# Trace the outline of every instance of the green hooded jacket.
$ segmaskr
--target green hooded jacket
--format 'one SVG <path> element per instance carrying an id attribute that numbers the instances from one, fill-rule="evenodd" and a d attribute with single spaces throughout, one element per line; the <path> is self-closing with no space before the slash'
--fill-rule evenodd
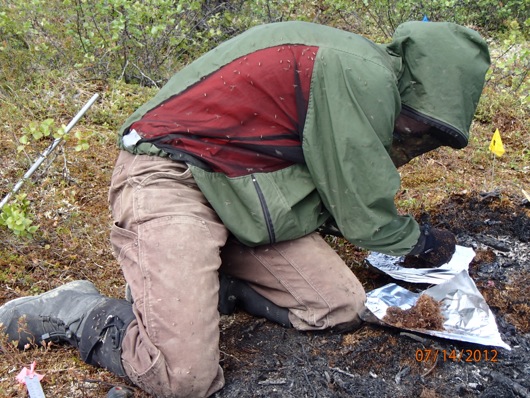
<path id="1" fill-rule="evenodd" d="M 411 216 L 399 215 L 393 200 L 400 185 L 400 177 L 388 153 L 392 143 L 394 121 L 401 111 L 435 126 L 446 136 L 448 144 L 459 149 L 467 144 L 471 122 L 482 90 L 489 61 L 487 45 L 475 31 L 451 23 L 409 22 L 398 27 L 390 45 L 378 45 L 358 35 L 325 26 L 302 22 L 286 22 L 258 26 L 220 45 L 174 75 L 152 100 L 140 107 L 125 123 L 120 132 L 119 146 L 133 153 L 166 156 L 187 162 L 199 187 L 228 229 L 243 243 L 252 246 L 298 238 L 316 230 L 326 221 L 333 220 L 344 237 L 354 244 L 367 249 L 394 255 L 407 254 L 419 239 L 419 226 Z M 316 49 L 310 78 L 309 95 L 300 121 L 302 128 L 299 139 L 304 161 L 290 163 L 279 169 L 257 172 L 250 169 L 247 174 L 232 176 L 204 167 L 192 157 L 180 157 L 147 139 L 152 116 L 171 100 L 200 85 L 223 67 L 257 51 L 283 45 L 306 45 Z M 130 128 L 143 118 L 142 132 Z M 262 104 L 250 104 L 258 112 Z M 230 95 L 224 99 L 230 105 Z"/>

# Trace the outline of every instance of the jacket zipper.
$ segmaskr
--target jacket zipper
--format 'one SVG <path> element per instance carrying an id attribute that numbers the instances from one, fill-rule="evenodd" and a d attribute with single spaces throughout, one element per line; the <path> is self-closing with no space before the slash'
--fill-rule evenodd
<path id="1" fill-rule="evenodd" d="M 276 242 L 273 223 L 272 224 L 272 219 L 268 208 L 262 191 L 253 173 L 251 177 L 257 193 L 261 206 L 264 218 L 266 225 L 269 238 L 269 241 L 271 244 Z"/>

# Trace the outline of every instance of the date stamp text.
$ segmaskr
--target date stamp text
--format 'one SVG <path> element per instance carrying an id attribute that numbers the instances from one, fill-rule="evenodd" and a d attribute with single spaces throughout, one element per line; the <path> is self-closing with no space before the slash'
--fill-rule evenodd
<path id="1" fill-rule="evenodd" d="M 458 350 L 454 349 L 450 350 L 429 349 L 426 348 L 422 349 L 417 349 L 415 355 L 416 362 L 434 362 L 440 359 L 445 362 L 451 361 L 454 362 L 498 362 L 498 353 L 496 349 L 468 349 Z"/>

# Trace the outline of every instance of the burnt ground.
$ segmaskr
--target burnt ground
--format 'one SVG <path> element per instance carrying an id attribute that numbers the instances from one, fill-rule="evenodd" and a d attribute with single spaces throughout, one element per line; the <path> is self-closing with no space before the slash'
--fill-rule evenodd
<path id="1" fill-rule="evenodd" d="M 215 398 L 270 397 L 457 397 L 530 397 L 530 223 L 528 203 L 513 203 L 499 195 L 462 194 L 452 196 L 441 205 L 436 213 L 420 217 L 436 226 L 444 227 L 456 233 L 458 244 L 475 248 L 477 255 L 470 265 L 470 274 L 495 315 L 500 333 L 504 341 L 512 347 L 511 352 L 504 349 L 448 340 L 365 323 L 358 331 L 339 335 L 326 332 L 311 333 L 282 328 L 264 320 L 254 318 L 242 313 L 223 317 L 221 342 L 222 362 L 226 378 L 226 386 Z M 366 254 L 341 241 L 336 247 L 339 252 L 352 260 L 350 265 L 368 291 L 394 281 L 412 291 L 421 291 L 429 286 L 402 283 L 371 270 L 362 261 Z M 436 360 L 425 358 L 428 350 L 439 353 Z"/>
<path id="2" fill-rule="evenodd" d="M 415 217 L 455 232 L 459 245 L 475 248 L 476 256 L 470 265 L 470 274 L 495 315 L 502 338 L 512 347 L 512 351 L 410 333 L 399 329 L 365 323 L 357 331 L 341 334 L 300 332 L 284 328 L 241 312 L 221 318 L 221 364 L 225 370 L 226 386 L 213 398 L 278 397 L 420 397 L 425 398 L 448 397 L 530 397 L 530 206 L 506 195 L 483 195 L 471 192 L 451 196 L 439 204 L 435 210 Z M 124 280 L 108 248 L 106 205 L 97 195 L 104 196 L 107 192 L 85 190 L 81 200 L 86 208 L 102 216 L 93 220 L 94 230 L 78 241 L 76 234 L 69 238 L 72 228 L 61 229 L 61 217 L 49 217 L 52 225 L 49 241 L 35 241 L 23 246 L 11 246 L 9 258 L 0 258 L 0 264 L 12 274 L 11 279 L 1 282 L 0 301 L 48 290 L 70 279 L 90 279 L 96 281 L 104 294 L 118 297 L 123 294 Z M 45 376 L 43 387 L 47 397 L 105 397 L 110 387 L 123 382 L 107 371 L 83 364 L 76 350 L 68 347 L 42 347 L 21 352 L 5 346 L 0 363 L 0 397 L 27 397 L 25 388 L 16 384 L 14 377 L 22 367 L 37 361 L 37 371 Z M 338 238 L 329 237 L 330 242 L 369 291 L 393 281 L 416 293 L 425 290 L 428 286 L 397 281 L 370 268 L 364 261 L 368 253 Z M 149 394 L 134 388 L 134 398 L 149 398 Z M 439 353 L 436 360 L 426 357 L 428 350 Z M 64 222 L 71 222 L 76 218 L 68 216 Z M 44 229 L 47 218 L 43 217 L 41 223 Z"/>

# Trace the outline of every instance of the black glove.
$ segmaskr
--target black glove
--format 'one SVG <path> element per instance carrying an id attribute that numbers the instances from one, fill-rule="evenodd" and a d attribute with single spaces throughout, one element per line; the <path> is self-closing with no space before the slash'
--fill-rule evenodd
<path id="1" fill-rule="evenodd" d="M 342 238 L 343 236 L 341 232 L 338 228 L 334 219 L 333 218 L 329 218 L 324 224 L 319 227 L 317 231 L 321 234 L 324 235 L 330 235 Z"/>
<path id="2" fill-rule="evenodd" d="M 418 242 L 408 255 L 415 255 L 425 262 L 427 266 L 434 267 L 438 267 L 450 261 L 456 249 L 456 240 L 454 235 L 450 231 L 433 228 L 428 225 L 423 225 L 421 228 L 421 233 Z"/>

